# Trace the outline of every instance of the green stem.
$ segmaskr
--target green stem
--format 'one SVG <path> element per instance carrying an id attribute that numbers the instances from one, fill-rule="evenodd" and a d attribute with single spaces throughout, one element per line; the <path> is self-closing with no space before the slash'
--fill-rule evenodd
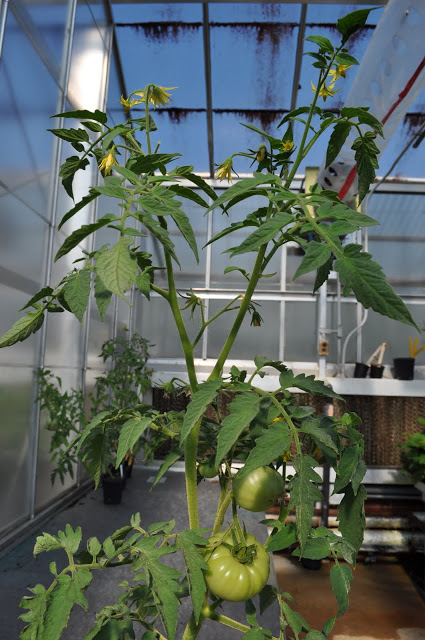
<path id="1" fill-rule="evenodd" d="M 267 246 L 266 244 L 259 249 L 252 274 L 238 313 L 232 326 L 225 343 L 213 369 L 208 379 L 213 379 L 220 376 L 224 365 L 231 349 L 237 336 L 243 320 L 248 310 L 251 299 L 256 287 L 261 274 L 263 260 Z"/>
<path id="2" fill-rule="evenodd" d="M 213 316 L 206 321 L 202 320 L 202 325 L 200 329 L 198 334 L 192 344 L 193 349 L 199 341 L 208 325 L 214 321 L 221 315 L 227 311 L 232 310 L 231 305 L 235 303 L 241 296 L 237 296 L 218 312 Z M 202 314 L 203 317 L 203 311 Z"/>
<path id="3" fill-rule="evenodd" d="M 251 630 L 251 627 L 243 624 L 229 617 L 222 614 L 218 613 L 209 607 L 204 608 L 204 617 L 209 619 L 220 623 L 245 633 Z M 271 640 L 279 640 L 273 636 L 272 635 Z"/>
<path id="4" fill-rule="evenodd" d="M 147 143 L 147 150 L 149 155 L 151 154 L 152 150 L 151 151 L 150 129 L 149 106 L 149 91 L 150 85 L 148 85 L 145 90 L 144 94 L 145 98 L 145 120 L 146 118 L 145 127 L 145 131 Z"/>
<path id="5" fill-rule="evenodd" d="M 215 519 L 213 531 L 213 535 L 220 532 L 221 530 L 225 515 L 229 506 L 231 502 L 232 496 L 232 491 L 228 491 L 224 496 L 219 502 L 219 504 Z"/>

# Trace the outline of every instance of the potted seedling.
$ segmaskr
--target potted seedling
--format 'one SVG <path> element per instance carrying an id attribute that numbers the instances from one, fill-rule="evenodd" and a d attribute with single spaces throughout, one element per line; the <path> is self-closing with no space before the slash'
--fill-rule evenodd
<path id="1" fill-rule="evenodd" d="M 408 476 L 412 479 L 416 486 L 422 493 L 425 498 L 425 418 L 418 418 L 418 423 L 424 427 L 422 432 L 411 434 L 407 441 L 399 446 L 402 450 L 401 459 L 404 474 Z"/>
<path id="2" fill-rule="evenodd" d="M 417 336 L 414 340 L 409 335 L 409 357 L 401 357 L 393 359 L 394 367 L 394 378 L 401 380 L 410 380 L 414 379 L 415 357 L 425 349 L 425 344 L 418 349 L 419 339 Z"/>

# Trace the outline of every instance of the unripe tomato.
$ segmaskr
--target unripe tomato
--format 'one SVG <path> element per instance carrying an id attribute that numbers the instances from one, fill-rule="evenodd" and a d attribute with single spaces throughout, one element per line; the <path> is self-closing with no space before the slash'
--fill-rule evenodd
<path id="1" fill-rule="evenodd" d="M 205 572 L 205 581 L 212 594 L 222 599 L 235 602 L 244 601 L 257 595 L 266 584 L 269 576 L 270 564 L 270 556 L 254 536 L 248 534 L 246 538 L 246 545 L 251 548 L 252 562 L 241 562 L 234 554 L 234 549 L 221 543 L 211 554 L 210 547 L 222 538 L 222 534 L 215 534 L 209 540 L 209 545 L 206 549 L 205 559 L 210 568 Z M 232 537 L 230 533 L 222 541 L 229 545 L 233 545 Z"/>
<path id="2" fill-rule="evenodd" d="M 218 475 L 218 470 L 216 466 L 212 463 L 210 462 L 201 462 L 198 466 L 198 470 L 201 476 L 205 478 L 213 478 Z"/>
<path id="3" fill-rule="evenodd" d="M 253 512 L 264 511 L 268 509 L 275 504 L 277 500 L 284 492 L 284 481 L 282 476 L 275 470 L 266 466 L 258 468 L 247 474 L 240 477 L 238 473 L 233 480 L 233 493 L 237 504 L 246 509 Z"/>

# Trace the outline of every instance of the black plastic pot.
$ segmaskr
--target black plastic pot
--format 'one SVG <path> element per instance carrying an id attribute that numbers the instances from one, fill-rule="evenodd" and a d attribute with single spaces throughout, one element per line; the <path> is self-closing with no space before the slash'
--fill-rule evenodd
<path id="1" fill-rule="evenodd" d="M 301 563 L 304 568 L 311 570 L 318 570 L 320 569 L 322 564 L 322 560 L 320 559 L 315 559 L 301 558 Z"/>
<path id="2" fill-rule="evenodd" d="M 370 377 L 373 378 L 382 378 L 384 369 L 385 367 L 382 365 L 372 364 L 370 370 Z"/>
<path id="3" fill-rule="evenodd" d="M 357 378 L 366 378 L 369 368 L 369 366 L 363 363 L 356 363 L 355 366 L 354 373 L 354 377 Z"/>
<path id="4" fill-rule="evenodd" d="M 120 475 L 116 476 L 110 476 L 105 473 L 102 477 L 102 484 L 103 492 L 104 504 L 119 504 L 121 503 L 123 488 L 123 483 L 122 479 Z"/>
<path id="5" fill-rule="evenodd" d="M 133 462 L 129 463 L 126 461 L 125 461 L 123 466 L 124 470 L 124 476 L 126 479 L 130 479 L 132 475 L 133 466 Z"/>
<path id="6" fill-rule="evenodd" d="M 404 358 L 394 358 L 393 362 L 394 364 L 394 378 L 401 380 L 413 380 L 414 376 L 414 369 L 415 359 L 406 357 Z"/>

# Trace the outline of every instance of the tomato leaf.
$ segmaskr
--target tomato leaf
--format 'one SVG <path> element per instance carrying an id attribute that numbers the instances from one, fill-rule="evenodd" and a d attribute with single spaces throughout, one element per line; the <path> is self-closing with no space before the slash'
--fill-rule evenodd
<path id="1" fill-rule="evenodd" d="M 19 607 L 24 609 L 28 609 L 28 612 L 19 616 L 22 620 L 28 623 L 21 632 L 20 637 L 24 640 L 32 640 L 35 638 L 44 638 L 44 619 L 47 608 L 49 594 L 43 585 L 38 584 L 34 588 L 28 589 L 32 592 L 33 596 L 24 596 L 20 602 Z"/>
<path id="2" fill-rule="evenodd" d="M 304 630 L 309 631 L 310 627 L 306 620 L 299 613 L 292 610 L 286 602 L 282 600 L 281 605 L 287 622 L 291 629 L 293 630 L 297 637 Z"/>
<path id="3" fill-rule="evenodd" d="M 71 274 L 66 281 L 63 290 L 65 300 L 73 313 L 81 324 L 85 313 L 90 295 L 91 283 L 91 272 L 87 269 L 83 269 Z"/>
<path id="4" fill-rule="evenodd" d="M 127 452 L 131 451 L 139 438 L 154 420 L 151 416 L 142 416 L 138 414 L 126 421 L 121 427 L 118 442 L 115 467 L 117 470 Z"/>
<path id="5" fill-rule="evenodd" d="M 297 270 L 293 277 L 294 280 L 304 274 L 317 269 L 327 262 L 331 255 L 331 249 L 326 243 L 322 242 L 311 241 L 307 244 L 305 253 Z"/>
<path id="6" fill-rule="evenodd" d="M 272 534 L 269 538 L 266 544 L 266 549 L 270 552 L 279 551 L 285 549 L 290 546 L 296 543 L 297 539 L 297 535 L 296 526 L 294 523 L 289 523 L 282 528 Z M 269 526 L 273 523 L 270 521 Z"/>
<path id="7" fill-rule="evenodd" d="M 75 174 L 79 169 L 84 170 L 89 163 L 88 159 L 81 159 L 77 156 L 69 156 L 65 161 L 60 168 L 59 174 L 62 179 L 62 183 L 68 195 L 73 199 L 73 190 L 72 186 Z"/>
<path id="8" fill-rule="evenodd" d="M 180 449 L 174 449 L 169 451 L 161 465 L 156 475 L 153 483 L 152 488 L 156 485 L 166 472 L 171 468 L 174 463 L 182 457 L 183 453 Z"/>
<path id="9" fill-rule="evenodd" d="M 180 589 L 180 585 L 177 580 L 182 577 L 181 572 L 160 562 L 159 558 L 176 550 L 169 547 L 164 547 L 156 548 L 156 545 L 163 537 L 158 535 L 153 537 L 139 539 L 133 546 L 137 549 L 137 558 L 132 565 L 132 571 L 135 572 L 142 570 L 147 574 L 148 582 L 157 601 L 159 603 L 158 610 L 160 617 L 168 635 L 169 640 L 174 640 L 177 622 L 177 612 L 180 604 L 177 595 Z"/>
<path id="10" fill-rule="evenodd" d="M 73 118 L 81 120 L 81 119 L 94 120 L 102 124 L 105 124 L 107 120 L 106 114 L 96 109 L 94 112 L 87 110 L 76 110 L 55 114 L 53 117 Z"/>
<path id="11" fill-rule="evenodd" d="M 336 159 L 342 148 L 350 132 L 352 126 L 348 121 L 343 121 L 336 124 L 332 133 L 330 137 L 327 149 L 326 156 L 326 161 L 325 166 L 327 167 Z"/>
<path id="12" fill-rule="evenodd" d="M 182 210 L 178 209 L 173 211 L 171 215 L 178 228 L 190 247 L 196 259 L 196 262 L 199 263 L 199 257 L 195 235 L 193 229 L 191 225 L 188 217 Z"/>
<path id="13" fill-rule="evenodd" d="M 350 483 L 354 480 L 353 491 L 355 495 L 362 479 L 363 479 L 366 469 L 362 456 L 363 452 L 363 448 L 358 446 L 353 446 L 344 450 L 343 452 L 337 468 L 333 494 L 341 493 L 342 490 Z"/>
<path id="14" fill-rule="evenodd" d="M 342 34 L 342 39 L 341 44 L 344 45 L 347 41 L 353 34 L 364 26 L 368 17 L 370 12 L 379 7 L 374 7 L 367 9 L 361 9 L 350 13 L 343 17 L 338 19 L 337 23 L 337 27 L 338 31 Z"/>
<path id="15" fill-rule="evenodd" d="M 216 378 L 218 379 L 211 380 L 199 385 L 198 390 L 193 394 L 192 399 L 187 408 L 183 421 L 181 437 L 181 444 L 184 442 L 204 413 L 216 396 L 222 383 L 222 378 Z"/>
<path id="16" fill-rule="evenodd" d="M 338 563 L 331 568 L 330 576 L 332 585 L 332 590 L 337 600 L 338 608 L 337 617 L 340 617 L 344 615 L 348 607 L 348 595 L 351 587 L 350 583 L 353 579 L 352 572 L 349 566 L 345 564 Z"/>
<path id="17" fill-rule="evenodd" d="M 312 458 L 306 455 L 299 454 L 294 458 L 293 463 L 296 473 L 289 484 L 290 498 L 289 506 L 296 509 L 296 515 L 297 533 L 300 544 L 301 555 L 302 555 L 310 532 L 315 502 L 322 499 L 322 495 L 315 483 L 321 482 L 321 478 L 312 468 L 317 464 Z"/>
<path id="18" fill-rule="evenodd" d="M 212 211 L 213 209 L 234 198 L 249 193 L 249 196 L 256 195 L 256 187 L 263 184 L 268 184 L 281 185 L 282 181 L 279 177 L 272 174 L 266 174 L 255 172 L 254 177 L 244 178 L 224 191 L 209 208 L 206 213 Z"/>
<path id="19" fill-rule="evenodd" d="M 67 626 L 70 614 L 74 604 L 78 604 L 86 610 L 88 609 L 88 603 L 83 593 L 92 580 L 92 575 L 90 571 L 82 568 L 72 574 L 60 574 L 57 579 L 57 587 L 48 595 L 48 606 L 44 618 L 44 623 L 43 640 L 57 640 L 61 637 L 63 629 Z"/>
<path id="20" fill-rule="evenodd" d="M 272 424 L 267 428 L 262 435 L 255 440 L 255 446 L 250 452 L 243 468 L 239 471 L 238 475 L 241 478 L 252 471 L 260 467 L 268 465 L 289 448 L 291 441 L 291 437 L 288 425 L 284 421 L 279 421 Z"/>
<path id="21" fill-rule="evenodd" d="M 365 512 L 364 503 L 367 497 L 366 490 L 361 484 L 355 496 L 350 484 L 346 489 L 342 500 L 340 504 L 337 519 L 339 523 L 339 530 L 342 534 L 355 549 L 358 552 L 363 542 L 363 537 L 366 526 Z"/>
<path id="22" fill-rule="evenodd" d="M 100 194 L 96 192 L 92 189 L 90 189 L 89 194 L 83 197 L 81 201 L 79 202 L 63 216 L 58 226 L 59 231 L 63 225 L 68 220 L 72 217 L 100 195 Z"/>
<path id="23" fill-rule="evenodd" d="M 334 263 L 335 270 L 339 272 L 341 281 L 344 285 L 344 296 L 348 296 L 352 289 L 358 301 L 366 308 L 370 308 L 383 315 L 418 328 L 403 301 L 394 292 L 386 281 L 380 265 L 373 261 L 371 255 L 363 251 L 361 245 L 350 244 L 344 247 L 343 254 Z"/>
<path id="24" fill-rule="evenodd" d="M 189 584 L 189 589 L 194 611 L 195 619 L 198 623 L 203 602 L 203 598 L 206 591 L 206 586 L 203 571 L 209 568 L 197 546 L 205 546 L 208 541 L 199 534 L 204 533 L 208 530 L 186 530 L 176 535 L 176 547 L 182 551 L 187 572 Z"/>
<path id="25" fill-rule="evenodd" d="M 295 387 L 314 395 L 318 394 L 343 400 L 343 398 L 334 392 L 331 388 L 327 386 L 321 381 L 315 379 L 313 375 L 309 376 L 305 376 L 305 374 L 300 374 L 296 377 L 290 369 L 281 373 L 279 380 L 280 386 L 284 389 L 291 387 Z"/>
<path id="26" fill-rule="evenodd" d="M 269 607 L 274 603 L 277 598 L 277 588 L 267 583 L 260 592 L 259 594 L 260 612 L 261 616 L 267 609 Z"/>
<path id="27" fill-rule="evenodd" d="M 324 538 L 316 538 L 311 537 L 307 541 L 303 550 L 302 555 L 303 558 L 317 560 L 326 558 L 330 555 L 331 551 L 330 543 L 328 539 Z M 301 557 L 301 551 L 299 547 L 291 554 L 296 557 Z"/>
<path id="28" fill-rule="evenodd" d="M 47 533 L 43 532 L 42 536 L 37 536 L 36 541 L 33 552 L 34 557 L 35 556 L 44 551 L 48 551 L 61 548 L 61 544 L 57 538 L 57 537 Z"/>
<path id="29" fill-rule="evenodd" d="M 136 259 L 129 249 L 132 242 L 131 238 L 121 237 L 117 244 L 111 248 L 98 253 L 96 259 L 96 272 L 106 289 L 126 300 L 124 293 L 136 282 L 136 275 L 138 268 Z"/>
<path id="30" fill-rule="evenodd" d="M 101 321 L 103 322 L 107 310 L 111 301 L 112 297 L 112 292 L 105 288 L 101 279 L 97 274 L 96 276 L 94 286 L 94 294 L 96 303 L 99 313 Z"/>
<path id="31" fill-rule="evenodd" d="M 286 226 L 294 220 L 294 217 L 290 214 L 283 212 L 277 214 L 272 218 L 265 222 L 242 242 L 239 246 L 228 250 L 231 257 L 248 252 L 256 251 L 264 244 L 265 244 L 271 240 Z"/>
<path id="32" fill-rule="evenodd" d="M 44 321 L 44 314 L 41 306 L 37 305 L 36 310 L 30 310 L 26 315 L 22 317 L 13 324 L 10 330 L 5 333 L 0 339 L 0 348 L 11 346 L 16 343 L 27 339 L 31 334 L 36 332 L 42 325 Z"/>
<path id="33" fill-rule="evenodd" d="M 237 394 L 228 407 L 230 413 L 223 421 L 217 439 L 217 448 L 215 462 L 217 468 L 227 453 L 228 453 L 239 437 L 242 432 L 258 414 L 260 406 L 260 398 L 256 393 L 250 392 Z"/>
<path id="34" fill-rule="evenodd" d="M 179 265 L 178 259 L 175 253 L 175 246 L 170 237 L 168 230 L 162 227 L 159 222 L 155 219 L 149 214 L 143 211 L 139 211 L 135 214 L 141 223 L 152 233 L 163 246 L 166 251 L 170 254 L 178 265 Z"/>
<path id="35" fill-rule="evenodd" d="M 69 236 L 66 239 L 58 251 L 54 259 L 55 263 L 60 258 L 70 252 L 74 248 L 83 240 L 97 230 L 107 225 L 113 221 L 120 220 L 113 214 L 107 214 L 96 222 L 88 225 L 83 225 Z"/>

